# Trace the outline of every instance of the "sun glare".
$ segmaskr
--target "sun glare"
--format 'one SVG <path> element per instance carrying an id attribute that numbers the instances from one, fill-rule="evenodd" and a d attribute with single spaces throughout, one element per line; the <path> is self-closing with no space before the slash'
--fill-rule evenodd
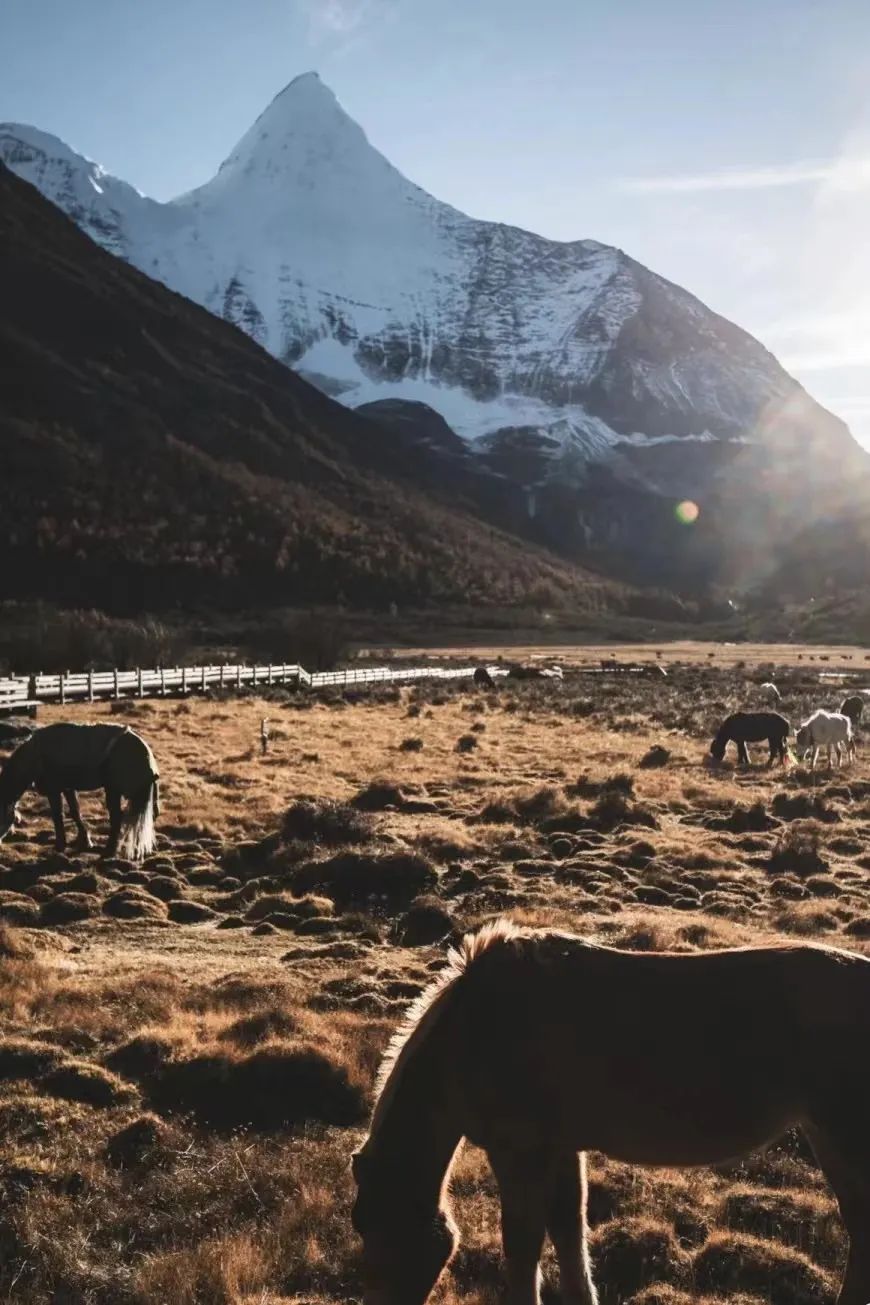
<path id="1" fill-rule="evenodd" d="M 690 500 L 683 500 L 675 507 L 675 515 L 677 520 L 684 525 L 690 525 L 695 523 L 699 516 L 700 510 L 697 504 Z"/>

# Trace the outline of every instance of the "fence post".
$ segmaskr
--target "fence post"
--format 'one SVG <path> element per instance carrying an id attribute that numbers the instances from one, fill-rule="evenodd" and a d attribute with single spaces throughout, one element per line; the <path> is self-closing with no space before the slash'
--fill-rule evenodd
<path id="1" fill-rule="evenodd" d="M 185 666 L 182 670 L 182 694 L 186 696 L 187 690 L 187 667 Z"/>
<path id="2" fill-rule="evenodd" d="M 269 663 L 268 670 L 268 675 L 267 684 L 271 687 L 273 683 L 273 666 Z"/>
<path id="3" fill-rule="evenodd" d="M 144 695 L 144 684 L 142 667 L 137 668 L 137 693 L 140 700 Z"/>
<path id="4" fill-rule="evenodd" d="M 113 679 L 113 696 L 116 701 L 119 697 L 119 673 L 117 668 L 114 668 Z"/>
<path id="5" fill-rule="evenodd" d="M 160 668 L 160 688 L 161 696 L 165 696 L 166 689 L 165 684 L 165 669 L 162 665 Z"/>
<path id="6" fill-rule="evenodd" d="M 206 692 L 207 683 L 206 674 L 206 668 L 204 664 L 201 668 L 201 690 L 203 694 Z"/>
<path id="7" fill-rule="evenodd" d="M 35 701 L 37 700 L 37 678 L 35 674 L 29 677 L 28 686 L 28 696 L 30 700 Z"/>
<path id="8" fill-rule="evenodd" d="M 242 667 L 239 663 L 236 668 L 236 687 L 237 691 L 240 690 L 242 683 Z"/>
<path id="9" fill-rule="evenodd" d="M 89 668 L 88 675 L 88 702 L 94 702 L 93 674 L 93 670 Z"/>
<path id="10" fill-rule="evenodd" d="M 224 689 L 225 677 L 225 664 L 222 663 L 220 667 L 219 687 L 222 691 Z"/>
<path id="11" fill-rule="evenodd" d="M 59 675 L 59 697 L 61 705 L 65 705 L 65 673 L 61 672 Z"/>

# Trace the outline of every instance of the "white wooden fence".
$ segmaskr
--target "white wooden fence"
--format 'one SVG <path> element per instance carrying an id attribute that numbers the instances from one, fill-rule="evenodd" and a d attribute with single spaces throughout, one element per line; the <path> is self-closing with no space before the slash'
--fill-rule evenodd
<path id="1" fill-rule="evenodd" d="M 472 679 L 476 667 L 459 668 L 421 667 L 400 669 L 383 667 L 312 673 L 297 664 L 259 666 L 229 665 L 165 668 L 146 670 L 69 673 L 0 679 L 0 713 L 16 711 L 34 711 L 40 703 L 61 703 L 130 697 L 147 697 L 204 692 L 215 689 L 229 691 L 285 685 L 317 689 L 328 686 L 346 686 L 379 683 L 402 683 L 432 679 Z M 494 677 L 507 673 L 499 668 L 488 667 L 490 674 Z"/>

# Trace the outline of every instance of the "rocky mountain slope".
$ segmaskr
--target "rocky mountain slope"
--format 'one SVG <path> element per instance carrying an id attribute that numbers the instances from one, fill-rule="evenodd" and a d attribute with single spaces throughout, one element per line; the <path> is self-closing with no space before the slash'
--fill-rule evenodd
<path id="1" fill-rule="evenodd" d="M 475 220 L 440 202 L 402 176 L 369 142 L 314 73 L 295 79 L 268 107 L 207 183 L 167 204 L 156 204 L 44 132 L 14 124 L 0 125 L 0 158 L 58 205 L 104 247 L 243 329 L 276 356 L 313 376 L 350 405 L 392 398 L 427 402 L 467 439 L 514 427 L 544 428 L 559 443 L 589 456 L 627 440 L 632 445 L 672 439 L 743 440 L 754 438 L 760 416 L 772 404 L 798 401 L 830 440 L 847 438 L 844 428 L 808 398 L 757 341 L 618 250 L 591 240 L 561 243 L 497 223 Z"/>
<path id="2" fill-rule="evenodd" d="M 106 249 L 230 322 L 344 405 L 365 410 L 418 450 L 417 481 L 435 481 L 493 521 L 569 557 L 665 585 L 755 583 L 759 551 L 774 558 L 787 552 L 796 530 L 862 509 L 870 463 L 841 422 L 814 402 L 757 340 L 618 250 L 590 240 L 563 243 L 459 213 L 409 182 L 374 148 L 315 74 L 307 74 L 277 96 L 206 184 L 168 203 L 154 203 L 45 132 L 12 123 L 0 127 L 0 160 L 37 187 Z M 701 503 L 701 523 L 690 533 L 672 517 L 675 502 L 685 497 Z"/>
<path id="3" fill-rule="evenodd" d="M 0 165 L 0 549 L 0 598 L 35 596 L 123 610 L 212 602 L 249 607 L 259 602 L 372 604 L 437 602 L 598 604 L 616 590 L 439 502 L 437 484 L 424 495 L 412 483 L 419 461 L 414 448 L 319 393 L 236 329 L 101 250 L 34 189 Z"/>

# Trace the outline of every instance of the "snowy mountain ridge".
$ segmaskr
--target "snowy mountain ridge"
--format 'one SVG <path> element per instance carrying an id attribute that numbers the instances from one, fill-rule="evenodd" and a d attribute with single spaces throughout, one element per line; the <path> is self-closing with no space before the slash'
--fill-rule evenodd
<path id="1" fill-rule="evenodd" d="M 759 342 L 620 251 L 591 240 L 561 243 L 515 228 L 468 217 L 409 181 L 379 153 L 313 72 L 295 79 L 268 106 L 207 183 L 165 204 L 151 200 L 45 132 L 14 124 L 0 125 L 0 160 L 38 188 L 106 249 L 248 332 L 262 346 L 348 406 L 398 399 L 427 403 L 467 440 L 498 439 L 500 432 L 522 430 L 579 460 L 606 458 L 616 450 L 680 440 L 742 442 L 769 437 L 769 414 L 799 402 L 807 422 L 847 440 L 847 429 L 811 401 Z"/>

